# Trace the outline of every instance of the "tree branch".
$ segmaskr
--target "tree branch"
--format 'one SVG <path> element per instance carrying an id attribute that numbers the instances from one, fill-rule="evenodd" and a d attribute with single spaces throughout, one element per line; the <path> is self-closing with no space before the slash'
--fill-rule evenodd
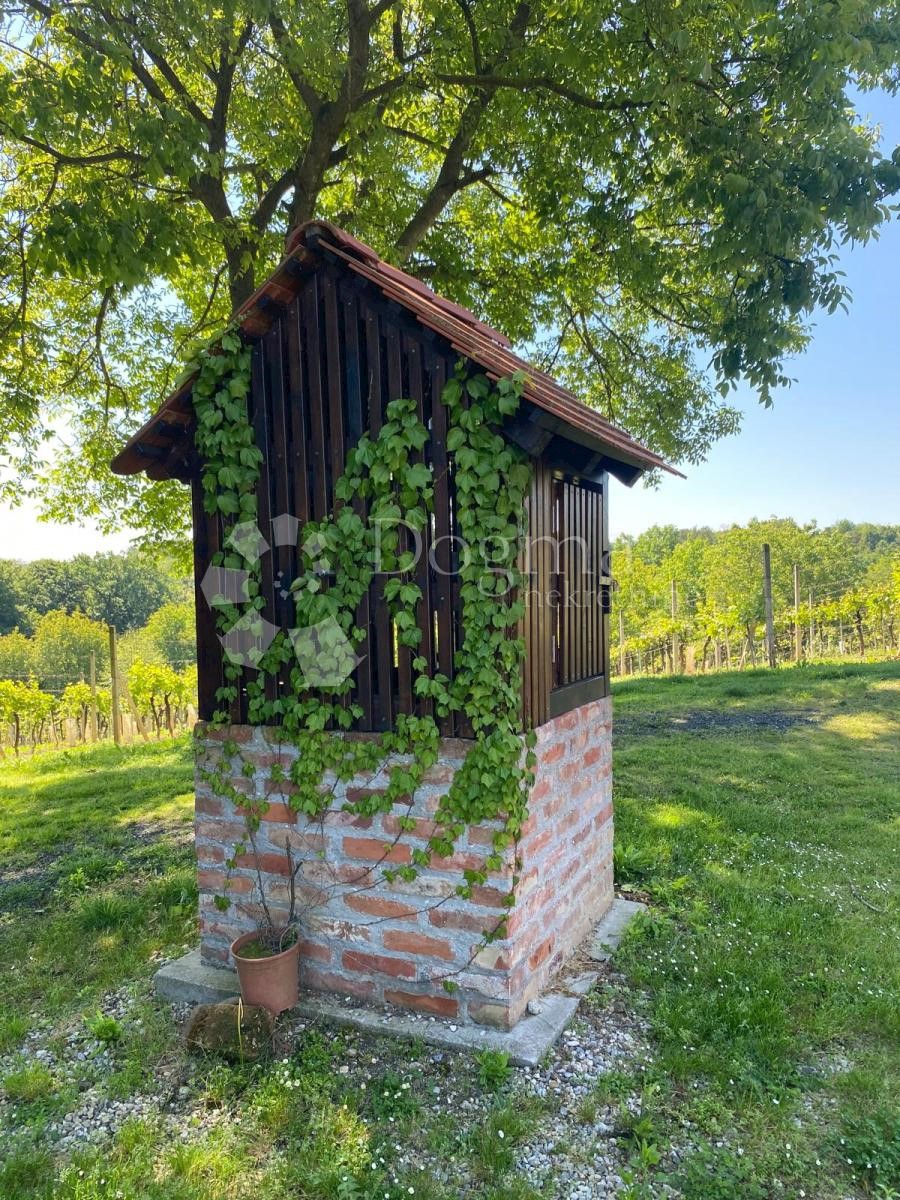
<path id="1" fill-rule="evenodd" d="M 573 103 L 594 111 L 611 112 L 622 112 L 653 107 L 654 102 L 630 99 L 612 100 L 603 100 L 583 94 L 546 76 L 513 77 L 493 73 L 481 74 L 454 74 L 440 73 L 435 76 L 440 82 L 480 88 L 491 92 L 503 89 L 522 91 L 547 90 Z"/>

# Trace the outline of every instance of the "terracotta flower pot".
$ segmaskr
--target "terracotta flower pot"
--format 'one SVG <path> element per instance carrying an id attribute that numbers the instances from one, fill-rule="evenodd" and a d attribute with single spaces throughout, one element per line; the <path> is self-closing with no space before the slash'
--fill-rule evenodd
<path id="1" fill-rule="evenodd" d="M 230 950 L 236 966 L 243 1000 L 246 1005 L 262 1005 L 275 1016 L 296 1004 L 299 996 L 299 939 L 295 937 L 293 944 L 278 954 L 262 957 L 241 957 L 240 950 L 260 937 L 256 931 L 240 935 L 231 945 Z"/>

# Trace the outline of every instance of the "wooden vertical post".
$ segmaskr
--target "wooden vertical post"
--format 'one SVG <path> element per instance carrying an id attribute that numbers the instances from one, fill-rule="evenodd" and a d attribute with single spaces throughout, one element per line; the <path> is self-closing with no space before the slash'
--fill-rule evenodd
<path id="1" fill-rule="evenodd" d="M 776 668 L 776 655 L 771 575 L 770 548 L 769 543 L 764 543 L 762 547 L 763 579 L 766 639 L 768 662 L 770 668 Z"/>
<path id="2" fill-rule="evenodd" d="M 677 674 L 680 670 L 680 644 L 677 631 L 673 626 L 672 637 L 672 673 Z M 671 582 L 671 615 L 674 620 L 677 616 L 677 583 L 674 578 Z"/>
<path id="3" fill-rule="evenodd" d="M 809 590 L 809 657 L 813 658 L 813 647 L 815 627 L 813 608 L 813 591 Z"/>
<path id="4" fill-rule="evenodd" d="M 117 656 L 117 646 L 116 631 L 113 625 L 108 625 L 112 708 L 111 718 L 114 741 L 117 746 L 121 745 L 122 736 L 121 725 L 119 686 Z"/>
<path id="5" fill-rule="evenodd" d="M 96 654 L 94 650 L 90 650 L 89 675 L 89 679 L 91 695 L 90 710 L 90 718 L 91 738 L 92 742 L 97 742 L 99 733 L 99 726 L 97 696 L 96 681 Z"/>
<path id="6" fill-rule="evenodd" d="M 794 610 L 794 662 L 800 662 L 802 655 L 802 635 L 799 622 L 800 584 L 799 565 L 794 563 L 793 568 Z"/>
<path id="7" fill-rule="evenodd" d="M 624 614 L 620 606 L 618 613 L 619 662 L 619 676 L 625 676 L 625 656 L 624 643 L 625 639 L 624 620 Z"/>

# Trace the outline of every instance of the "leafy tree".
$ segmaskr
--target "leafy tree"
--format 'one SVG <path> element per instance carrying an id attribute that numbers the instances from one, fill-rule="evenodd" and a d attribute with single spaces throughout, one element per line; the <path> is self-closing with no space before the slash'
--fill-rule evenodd
<path id="1" fill-rule="evenodd" d="M 137 551 L 122 553 L 79 554 L 68 560 L 42 559 L 14 565 L 13 579 L 18 593 L 20 611 L 29 612 L 32 623 L 36 615 L 59 609 L 69 613 L 78 611 L 99 622 L 113 625 L 121 632 L 142 626 L 159 606 L 177 593 L 176 580 L 157 563 Z"/>
<path id="2" fill-rule="evenodd" d="M 27 680 L 33 673 L 35 668 L 34 653 L 34 641 L 17 631 L 0 636 L 0 679 L 8 679 Z"/>
<path id="3" fill-rule="evenodd" d="M 61 691 L 66 684 L 89 676 L 90 651 L 95 651 L 98 677 L 108 671 L 108 637 L 105 627 L 80 613 L 67 614 L 59 609 L 43 615 L 36 624 L 34 640 L 34 667 L 39 683 L 46 688 Z"/>
<path id="4" fill-rule="evenodd" d="M 183 667 L 195 658 L 196 644 L 194 606 L 186 603 L 170 603 L 160 607 L 150 618 L 145 628 L 146 637 L 156 653 L 166 663 L 176 669 Z"/>
<path id="5" fill-rule="evenodd" d="M 883 159 L 847 101 L 848 86 L 895 88 L 898 45 L 895 8 L 867 0 L 771 5 L 752 0 L 647 0 L 642 4 L 567 0 L 312 0 L 239 0 L 220 6 L 152 0 L 132 5 L 27 0 L 7 8 L 0 71 L 4 184 L 0 201 L 0 330 L 4 351 L 0 450 L 16 459 L 10 492 L 35 479 L 51 417 L 70 441 L 44 479 L 43 500 L 54 517 L 97 513 L 105 524 L 153 529 L 157 544 L 176 542 L 186 527 L 186 498 L 178 485 L 116 479 L 105 468 L 111 452 L 172 383 L 186 341 L 209 335 L 275 264 L 290 226 L 312 216 L 329 216 L 536 350 L 592 402 L 673 459 L 699 460 L 711 442 L 736 428 L 737 414 L 712 391 L 697 363 L 709 361 L 722 393 L 745 377 L 767 404 L 815 309 L 835 309 L 847 295 L 832 252 L 837 238 L 867 239 L 883 220 L 900 180 L 900 159 Z"/>
<path id="6" fill-rule="evenodd" d="M 0 560 L 0 635 L 9 633 L 22 625 L 23 617 L 19 607 L 19 596 L 16 586 L 15 569 L 17 564 L 9 560 Z"/>

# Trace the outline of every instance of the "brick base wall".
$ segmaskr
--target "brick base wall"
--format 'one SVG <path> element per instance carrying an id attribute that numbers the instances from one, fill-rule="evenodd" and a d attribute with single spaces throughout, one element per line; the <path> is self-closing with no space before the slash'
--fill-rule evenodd
<path id="1" fill-rule="evenodd" d="M 465 757 L 469 743 L 445 738 L 439 759 L 408 808 L 367 819 L 339 811 L 360 790 L 385 786 L 383 777 L 365 777 L 334 785 L 334 804 L 322 819 L 313 821 L 290 810 L 287 784 L 271 784 L 268 773 L 276 761 L 287 769 L 296 750 L 280 744 L 268 729 L 245 726 L 200 730 L 199 772 L 219 761 L 225 739 L 240 743 L 242 759 L 256 767 L 253 776 L 237 774 L 233 785 L 250 796 L 269 794 L 270 806 L 256 839 L 267 894 L 276 919 L 288 901 L 286 841 L 302 867 L 297 880 L 302 916 L 301 986 L 356 997 L 375 1004 L 392 1004 L 457 1020 L 509 1026 L 521 1016 L 529 1000 L 541 991 L 612 902 L 611 712 L 608 698 L 579 707 L 537 729 L 537 767 L 528 820 L 519 848 L 523 865 L 506 937 L 472 956 L 483 932 L 499 922 L 513 873 L 510 861 L 466 901 L 456 895 L 461 869 L 483 865 L 496 825 L 470 827 L 450 859 L 436 859 L 411 883 L 384 881 L 383 866 L 409 862 L 412 847 L 425 845 L 437 804 Z M 197 775 L 196 812 L 201 948 L 206 961 L 228 965 L 230 941 L 255 925 L 259 912 L 254 859 L 244 855 L 230 877 L 231 908 L 221 913 L 214 899 L 225 890 L 225 861 L 245 833 L 240 813 Z M 418 824 L 413 832 L 399 834 L 398 816 L 408 813 Z M 459 987 L 452 995 L 441 984 L 449 975 Z"/>

